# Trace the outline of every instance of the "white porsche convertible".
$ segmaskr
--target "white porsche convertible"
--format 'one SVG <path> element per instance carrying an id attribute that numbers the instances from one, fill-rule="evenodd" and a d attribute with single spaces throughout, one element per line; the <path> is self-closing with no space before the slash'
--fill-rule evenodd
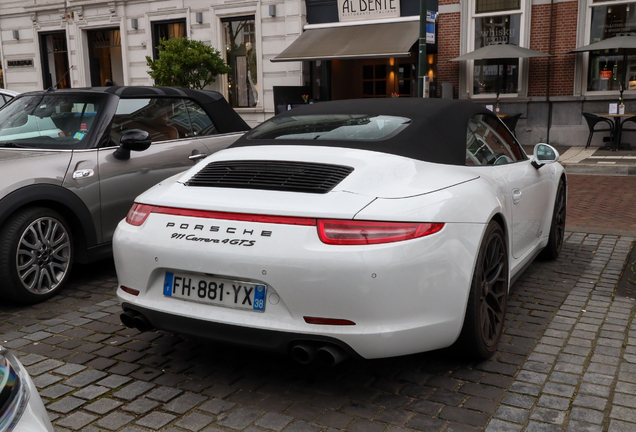
<path id="1" fill-rule="evenodd" d="M 155 328 L 208 339 L 288 352 L 301 363 L 333 364 L 350 355 L 367 359 L 411 354 L 459 344 L 468 357 L 487 358 L 495 352 L 503 329 L 509 286 L 540 252 L 548 259 L 555 259 L 563 246 L 566 210 L 566 178 L 554 147 L 538 143 L 530 159 L 504 124 L 491 111 L 466 101 L 405 98 L 327 102 L 292 109 L 261 124 L 225 150 L 215 153 L 183 174 L 168 179 L 138 197 L 127 218 L 119 224 L 113 240 L 123 324 L 143 331 Z"/>

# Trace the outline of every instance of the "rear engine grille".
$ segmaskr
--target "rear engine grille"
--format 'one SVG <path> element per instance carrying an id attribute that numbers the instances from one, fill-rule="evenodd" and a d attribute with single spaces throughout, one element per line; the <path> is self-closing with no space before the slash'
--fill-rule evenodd
<path id="1" fill-rule="evenodd" d="M 353 171 L 353 167 L 326 164 L 297 162 L 269 161 L 224 161 L 210 163 L 189 180 L 186 185 L 191 186 L 237 188 L 314 193 L 322 194 L 329 192 Z"/>

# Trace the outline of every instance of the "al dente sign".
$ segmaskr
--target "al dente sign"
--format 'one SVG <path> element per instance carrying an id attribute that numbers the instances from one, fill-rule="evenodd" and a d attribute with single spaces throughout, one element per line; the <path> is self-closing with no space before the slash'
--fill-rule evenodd
<path id="1" fill-rule="evenodd" d="M 400 0 L 338 0 L 338 5 L 339 21 L 348 21 L 366 19 L 389 18 L 400 17 Z"/>

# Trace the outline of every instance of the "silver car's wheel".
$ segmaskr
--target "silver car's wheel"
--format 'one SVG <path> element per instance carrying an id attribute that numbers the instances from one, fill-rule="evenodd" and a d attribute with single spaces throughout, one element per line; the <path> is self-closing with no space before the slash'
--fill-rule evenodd
<path id="1" fill-rule="evenodd" d="M 5 241 L 0 256 L 0 276 L 2 276 L 2 293 L 7 295 L 9 299 L 22 303 L 35 303 L 48 299 L 58 291 L 66 280 L 71 269 L 73 254 L 73 246 L 69 228 L 65 221 L 57 212 L 44 208 L 32 208 L 24 211 L 11 218 L 2 230 L 2 234 Z"/>

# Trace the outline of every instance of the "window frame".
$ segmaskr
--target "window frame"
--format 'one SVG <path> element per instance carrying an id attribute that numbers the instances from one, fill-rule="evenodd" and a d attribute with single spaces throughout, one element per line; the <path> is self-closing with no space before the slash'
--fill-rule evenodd
<path id="1" fill-rule="evenodd" d="M 519 43 L 521 47 L 528 47 L 530 36 L 530 23 L 532 0 L 520 0 L 520 8 L 518 9 L 481 13 L 476 13 L 476 4 L 477 0 L 470 0 L 466 5 L 464 10 L 468 21 L 462 27 L 467 29 L 467 33 L 464 39 L 464 45 L 465 51 L 460 54 L 473 52 L 475 49 L 475 41 L 476 19 L 478 18 L 511 15 L 520 15 Z M 468 94 L 468 99 L 494 99 L 495 93 L 474 94 L 474 60 L 469 60 L 464 62 L 466 64 L 463 73 L 465 81 L 464 84 L 465 88 L 460 90 Z M 499 99 L 524 97 L 527 96 L 528 88 L 528 59 L 519 59 L 518 81 L 516 93 L 501 93 Z"/>
<path id="2" fill-rule="evenodd" d="M 117 110 L 121 101 L 140 100 L 150 99 L 165 100 L 179 100 L 183 106 L 184 112 L 187 117 L 191 135 L 180 137 L 173 139 L 168 139 L 157 141 L 153 140 L 151 145 L 177 142 L 183 140 L 192 140 L 198 138 L 198 135 L 194 135 L 192 127 L 192 123 L 186 106 L 185 101 L 191 99 L 178 96 L 168 96 L 150 97 L 146 96 L 144 97 L 138 96 L 140 97 L 124 97 L 120 98 L 114 113 L 108 132 L 112 139 L 113 125 Z M 107 147 L 113 147 L 112 140 Z M 120 144 L 117 141 L 117 146 Z M 143 130 L 145 129 L 137 128 Z"/>
<path id="3" fill-rule="evenodd" d="M 232 108 L 238 113 L 260 113 L 264 111 L 265 104 L 264 100 L 265 96 L 264 86 L 262 85 L 264 77 L 263 72 L 263 56 L 262 27 L 262 19 L 261 8 L 250 5 L 245 5 L 228 8 L 224 7 L 220 8 L 211 5 L 212 21 L 213 27 L 215 27 L 214 33 L 216 36 L 217 47 L 224 47 L 225 43 L 224 33 L 222 20 L 250 16 L 254 16 L 256 40 L 257 64 L 257 73 L 258 83 L 262 83 L 258 86 L 258 101 L 255 107 L 240 107 Z M 228 83 L 228 79 L 227 74 L 223 74 L 214 85 L 214 89 L 222 93 L 227 100 L 229 100 Z M 220 49 L 220 50 L 225 61 L 227 62 L 227 57 L 225 48 Z"/>
<path id="4" fill-rule="evenodd" d="M 227 93 L 227 99 L 233 109 L 252 109 L 258 107 L 261 103 L 262 94 L 259 88 L 259 84 L 261 77 L 260 71 L 261 67 L 259 60 L 259 53 L 257 41 L 258 36 L 257 31 L 257 21 L 256 14 L 247 14 L 228 17 L 224 17 L 220 19 L 220 27 L 222 34 L 222 46 L 225 48 L 222 49 L 226 64 L 232 68 L 232 71 L 226 77 L 227 81 L 224 89 Z M 236 72 L 235 66 L 229 61 L 225 36 L 224 23 L 229 22 L 248 21 L 253 19 L 254 31 L 254 36 L 253 49 L 255 50 L 256 70 L 256 100 L 254 105 L 239 106 L 237 101 L 237 106 L 232 105 L 233 101 L 230 97 L 229 86 L 229 75 Z M 232 76 L 236 82 L 236 75 L 232 75 Z M 247 75 L 249 75 L 249 68 L 245 69 L 248 71 Z"/>
<path id="5" fill-rule="evenodd" d="M 579 30 L 577 36 L 577 47 L 590 45 L 591 30 L 592 10 L 595 7 L 611 6 L 627 4 L 632 4 L 636 7 L 636 0 L 612 0 L 600 1 L 588 0 L 584 4 L 585 11 L 582 15 L 583 19 L 582 25 L 578 25 Z M 590 52 L 583 52 L 581 56 L 582 60 L 579 64 L 578 57 L 575 65 L 575 69 L 580 69 L 580 80 L 575 81 L 575 89 L 577 84 L 580 85 L 578 94 L 586 96 L 591 96 L 618 97 L 620 90 L 588 90 L 588 81 L 590 62 Z M 623 94 L 636 94 L 636 91 L 625 88 Z"/>
<path id="6" fill-rule="evenodd" d="M 179 23 L 184 25 L 185 37 L 189 37 L 189 28 L 188 23 L 186 17 L 180 17 L 176 18 L 162 20 L 151 20 L 150 23 L 151 30 L 152 50 L 153 60 L 158 60 L 158 47 L 160 43 L 160 39 L 157 33 L 157 27 L 168 24 L 175 24 Z"/>
<path id="7" fill-rule="evenodd" d="M 471 117 L 466 125 L 468 134 L 469 130 L 474 136 L 475 134 L 470 128 L 470 123 L 474 121 L 480 123 L 485 123 L 487 128 L 493 131 L 502 141 L 502 146 L 507 145 L 509 148 L 510 154 L 517 159 L 503 165 L 510 165 L 529 160 L 527 155 L 514 135 L 508 131 L 506 127 L 494 114 L 480 113 Z M 483 118 L 489 118 L 505 131 L 508 133 L 508 137 L 513 141 L 508 142 L 505 137 L 500 134 L 500 132 L 492 128 L 488 123 L 484 122 Z M 481 164 L 470 165 L 466 163 L 467 166 L 474 167 L 495 167 L 500 165 L 492 164 Z M 469 157 L 468 142 L 467 140 L 466 145 L 467 156 L 466 159 L 468 161 Z M 519 157 L 515 156 L 513 148 L 515 146 Z M 478 119 L 480 116 L 484 117 Z"/>

